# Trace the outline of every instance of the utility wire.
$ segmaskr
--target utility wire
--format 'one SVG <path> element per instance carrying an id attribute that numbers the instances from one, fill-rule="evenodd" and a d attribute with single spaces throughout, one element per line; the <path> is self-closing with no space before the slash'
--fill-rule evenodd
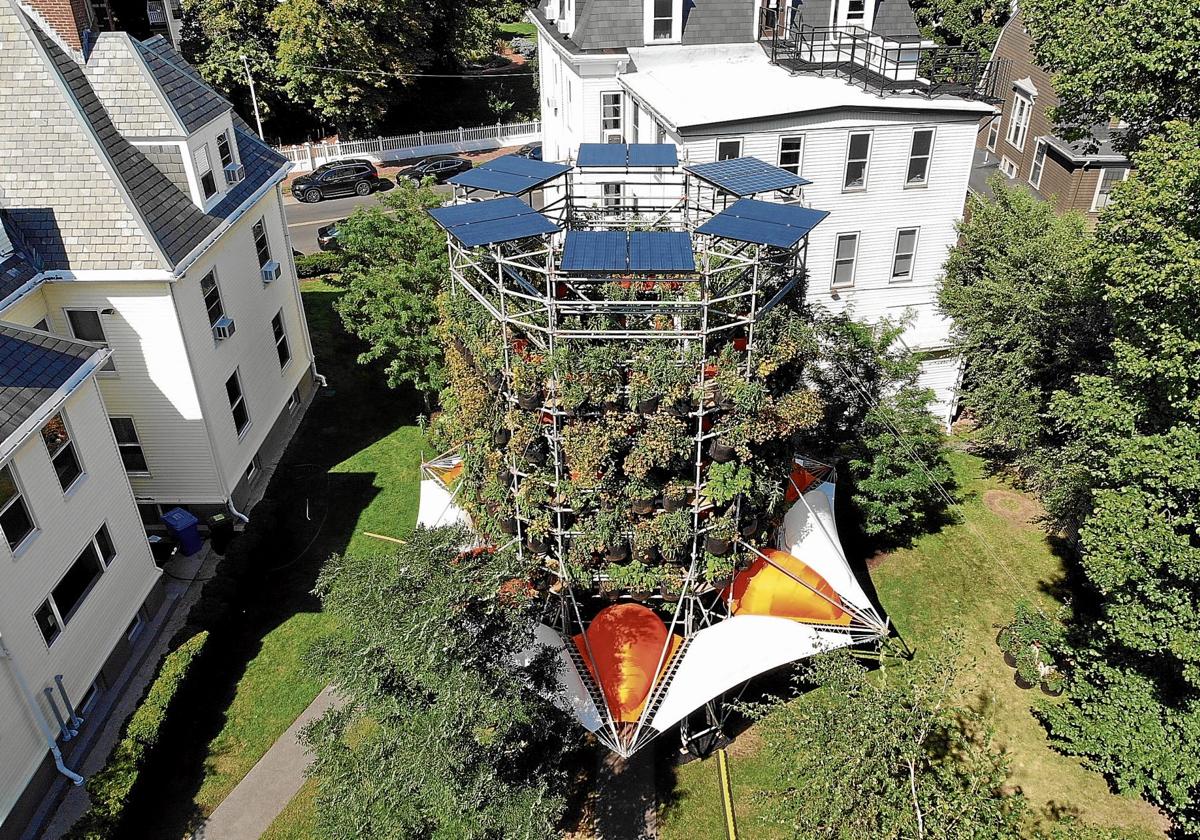
<path id="1" fill-rule="evenodd" d="M 304 69 L 362 75 L 375 75 L 399 78 L 431 78 L 454 79 L 497 79 L 517 77 L 527 77 L 537 75 L 532 72 L 520 72 L 485 74 L 481 73 L 467 74 L 406 73 L 380 70 L 335 67 L 297 64 L 292 66 Z"/>

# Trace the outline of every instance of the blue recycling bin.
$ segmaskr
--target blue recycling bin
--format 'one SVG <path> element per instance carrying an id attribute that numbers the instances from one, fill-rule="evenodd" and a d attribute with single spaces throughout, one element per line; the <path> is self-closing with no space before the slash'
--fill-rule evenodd
<path id="1" fill-rule="evenodd" d="M 202 549 L 203 541 L 199 532 L 199 519 L 183 508 L 176 507 L 163 514 L 161 518 L 171 534 L 178 541 L 182 553 L 186 556 L 193 555 Z"/>

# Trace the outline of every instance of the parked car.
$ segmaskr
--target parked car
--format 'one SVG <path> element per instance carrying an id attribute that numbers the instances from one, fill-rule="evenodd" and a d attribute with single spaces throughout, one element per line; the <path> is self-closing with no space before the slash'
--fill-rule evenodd
<path id="1" fill-rule="evenodd" d="M 542 142 L 535 142 L 522 146 L 516 153 L 516 155 L 539 161 L 542 160 Z"/>
<path id="2" fill-rule="evenodd" d="M 348 159 L 324 164 L 309 174 L 298 178 L 291 184 L 292 195 L 300 201 L 314 203 L 326 198 L 352 195 L 367 196 L 379 187 L 380 181 L 376 168 L 370 161 L 359 159 Z"/>
<path id="3" fill-rule="evenodd" d="M 420 181 L 427 177 L 432 177 L 436 183 L 443 183 L 452 176 L 472 169 L 472 163 L 465 159 L 453 156 L 434 156 L 422 160 L 400 173 L 403 176 L 415 181 Z"/>
<path id="4" fill-rule="evenodd" d="M 341 219 L 317 229 L 317 240 L 318 246 L 321 251 L 335 251 L 340 250 L 340 227 L 347 219 Z"/>

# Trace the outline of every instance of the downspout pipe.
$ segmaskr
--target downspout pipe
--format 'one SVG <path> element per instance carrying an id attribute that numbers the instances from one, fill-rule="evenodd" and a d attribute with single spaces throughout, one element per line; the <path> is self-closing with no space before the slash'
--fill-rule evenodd
<path id="1" fill-rule="evenodd" d="M 250 520 L 248 516 L 236 509 L 232 495 L 227 501 L 227 506 L 230 513 L 244 524 L 249 524 Z"/>
<path id="2" fill-rule="evenodd" d="M 0 636 L 0 657 L 8 660 L 11 671 L 26 702 L 30 711 L 33 716 L 47 743 L 48 748 L 53 757 L 56 768 L 76 786 L 82 785 L 85 781 L 83 777 L 66 766 L 62 755 L 50 729 L 36 703 L 15 659 L 5 645 L 1 634 Z"/>

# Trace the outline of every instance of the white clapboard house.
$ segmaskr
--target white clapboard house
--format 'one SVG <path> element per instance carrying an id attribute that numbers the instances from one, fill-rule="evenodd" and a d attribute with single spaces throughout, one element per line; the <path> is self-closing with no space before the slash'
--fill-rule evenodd
<path id="1" fill-rule="evenodd" d="M 810 238 L 808 299 L 836 311 L 850 307 L 858 318 L 910 317 L 905 342 L 925 356 L 922 381 L 937 392 L 936 413 L 949 421 L 961 365 L 949 349 L 949 326 L 935 308 L 936 282 L 962 212 L 980 118 L 993 113 L 996 66 L 974 56 L 922 40 L 906 0 L 817 0 L 762 7 L 747 0 L 548 0 L 529 14 L 539 29 L 539 69 L 545 159 L 573 160 L 581 142 L 676 143 L 686 164 L 750 156 L 795 172 L 812 183 L 803 189 L 803 202 L 831 213 Z M 621 200 L 615 184 L 609 201 Z"/>

